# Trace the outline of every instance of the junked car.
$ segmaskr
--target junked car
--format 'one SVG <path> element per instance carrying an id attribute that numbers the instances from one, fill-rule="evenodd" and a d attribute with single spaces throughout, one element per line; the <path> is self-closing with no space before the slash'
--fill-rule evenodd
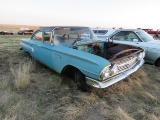
<path id="1" fill-rule="evenodd" d="M 27 28 L 20 28 L 20 30 L 18 32 L 19 35 L 32 35 L 34 32 L 34 30 Z"/>
<path id="2" fill-rule="evenodd" d="M 59 26 L 55 26 L 51 27 L 42 27 L 36 31 L 34 33 L 31 38 L 27 39 L 21 39 L 20 48 L 26 51 L 34 58 L 45 65 L 59 73 L 63 74 L 64 73 L 72 74 L 76 83 L 78 88 L 83 91 L 87 91 L 87 85 L 93 86 L 97 88 L 105 88 L 125 78 L 134 72 L 141 67 L 144 63 L 143 59 L 145 54 L 144 50 L 140 48 L 132 46 L 119 44 L 103 41 L 97 41 L 93 39 L 97 39 L 96 38 L 93 33 L 88 27 L 84 27 Z"/>
<path id="3" fill-rule="evenodd" d="M 107 37 L 111 34 L 116 31 L 116 29 L 106 28 L 91 28 L 91 29 L 94 33 L 96 37 L 100 40 L 106 40 Z"/>
<path id="4" fill-rule="evenodd" d="M 6 31 L 0 31 L 0 35 L 13 35 L 13 32 L 11 31 L 12 32 Z"/>
<path id="5" fill-rule="evenodd" d="M 109 36 L 107 39 L 108 40 L 118 44 L 124 44 L 131 45 L 143 48 L 145 51 L 145 58 L 144 58 L 147 63 L 153 64 L 158 67 L 160 67 L 160 41 L 158 40 L 154 40 L 153 37 L 146 32 L 142 30 L 138 29 L 124 29 L 122 30 L 118 30 Z"/>

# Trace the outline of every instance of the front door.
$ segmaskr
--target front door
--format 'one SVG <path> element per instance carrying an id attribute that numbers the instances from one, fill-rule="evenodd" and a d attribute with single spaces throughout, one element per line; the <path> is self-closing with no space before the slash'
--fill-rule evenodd
<path id="1" fill-rule="evenodd" d="M 54 45 L 51 44 L 51 38 L 52 40 L 51 34 L 52 36 L 51 31 L 43 31 L 43 38 L 42 42 L 39 46 L 39 61 L 46 65 L 47 66 L 53 69 L 53 59 L 52 54 L 53 56 L 53 51 Z"/>
<path id="2" fill-rule="evenodd" d="M 33 53 L 32 51 L 31 56 L 33 56 L 36 60 L 40 61 L 40 52 L 38 51 L 40 51 L 43 40 L 42 37 L 43 39 L 43 32 L 38 30 L 39 31 L 35 32 L 31 39 L 32 43 Z"/>

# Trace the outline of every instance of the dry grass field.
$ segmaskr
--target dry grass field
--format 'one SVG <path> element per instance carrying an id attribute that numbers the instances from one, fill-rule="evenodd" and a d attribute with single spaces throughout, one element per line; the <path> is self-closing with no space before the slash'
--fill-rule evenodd
<path id="1" fill-rule="evenodd" d="M 160 69 L 150 65 L 145 64 L 142 68 L 124 80 L 105 89 L 98 89 L 90 87 L 88 92 L 84 93 L 76 89 L 75 83 L 70 79 L 66 76 L 62 76 L 38 62 L 31 58 L 26 52 L 19 50 L 20 39 L 25 37 L 29 37 L 31 36 L 11 35 L 1 35 L 0 38 L 0 120 L 160 120 Z"/>

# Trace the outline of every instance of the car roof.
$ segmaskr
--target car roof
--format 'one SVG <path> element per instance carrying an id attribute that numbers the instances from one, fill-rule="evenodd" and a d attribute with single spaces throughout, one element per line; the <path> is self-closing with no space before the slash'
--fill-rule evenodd
<path id="1" fill-rule="evenodd" d="M 115 34 L 121 31 L 132 31 L 132 32 L 145 31 L 141 29 L 117 29 L 116 31 L 109 35 L 109 37 L 110 37 Z"/>
<path id="2" fill-rule="evenodd" d="M 119 29 L 116 31 L 134 31 L 135 32 L 140 31 L 144 31 L 140 29 Z"/>
<path id="3" fill-rule="evenodd" d="M 89 27 L 77 26 L 47 26 L 43 27 L 40 27 L 39 30 L 52 30 L 56 28 L 87 28 Z"/>
<path id="4" fill-rule="evenodd" d="M 89 28 L 92 30 L 111 30 L 113 28 Z"/>

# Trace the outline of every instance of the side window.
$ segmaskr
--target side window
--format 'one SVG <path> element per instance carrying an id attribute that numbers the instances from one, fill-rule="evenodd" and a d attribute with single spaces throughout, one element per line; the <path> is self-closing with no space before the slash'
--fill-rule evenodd
<path id="1" fill-rule="evenodd" d="M 104 35 L 109 31 L 107 30 L 99 30 L 98 33 L 98 35 Z"/>
<path id="2" fill-rule="evenodd" d="M 97 35 L 105 35 L 108 31 L 109 30 L 91 30 Z"/>
<path id="3" fill-rule="evenodd" d="M 116 40 L 121 40 L 125 41 L 126 39 L 125 32 L 121 31 L 123 32 L 120 32 L 113 36 L 112 37 L 111 39 Z"/>
<path id="4" fill-rule="evenodd" d="M 44 32 L 44 42 L 46 43 L 50 43 L 51 36 L 51 32 Z"/>
<path id="5" fill-rule="evenodd" d="M 133 39 L 137 39 L 139 42 L 140 40 L 137 35 L 133 32 L 129 31 L 122 31 L 113 36 L 112 37 L 111 39 L 115 40 L 128 41 L 133 41 Z"/>
<path id="6" fill-rule="evenodd" d="M 92 30 L 96 35 L 97 31 L 95 30 Z"/>
<path id="7" fill-rule="evenodd" d="M 41 41 L 42 41 L 42 32 L 37 32 L 32 39 L 34 40 Z"/>
<path id="8" fill-rule="evenodd" d="M 132 32 L 129 34 L 128 33 L 127 40 L 128 41 L 133 41 L 133 39 L 137 39 L 140 43 L 140 40 L 136 34 Z"/>

